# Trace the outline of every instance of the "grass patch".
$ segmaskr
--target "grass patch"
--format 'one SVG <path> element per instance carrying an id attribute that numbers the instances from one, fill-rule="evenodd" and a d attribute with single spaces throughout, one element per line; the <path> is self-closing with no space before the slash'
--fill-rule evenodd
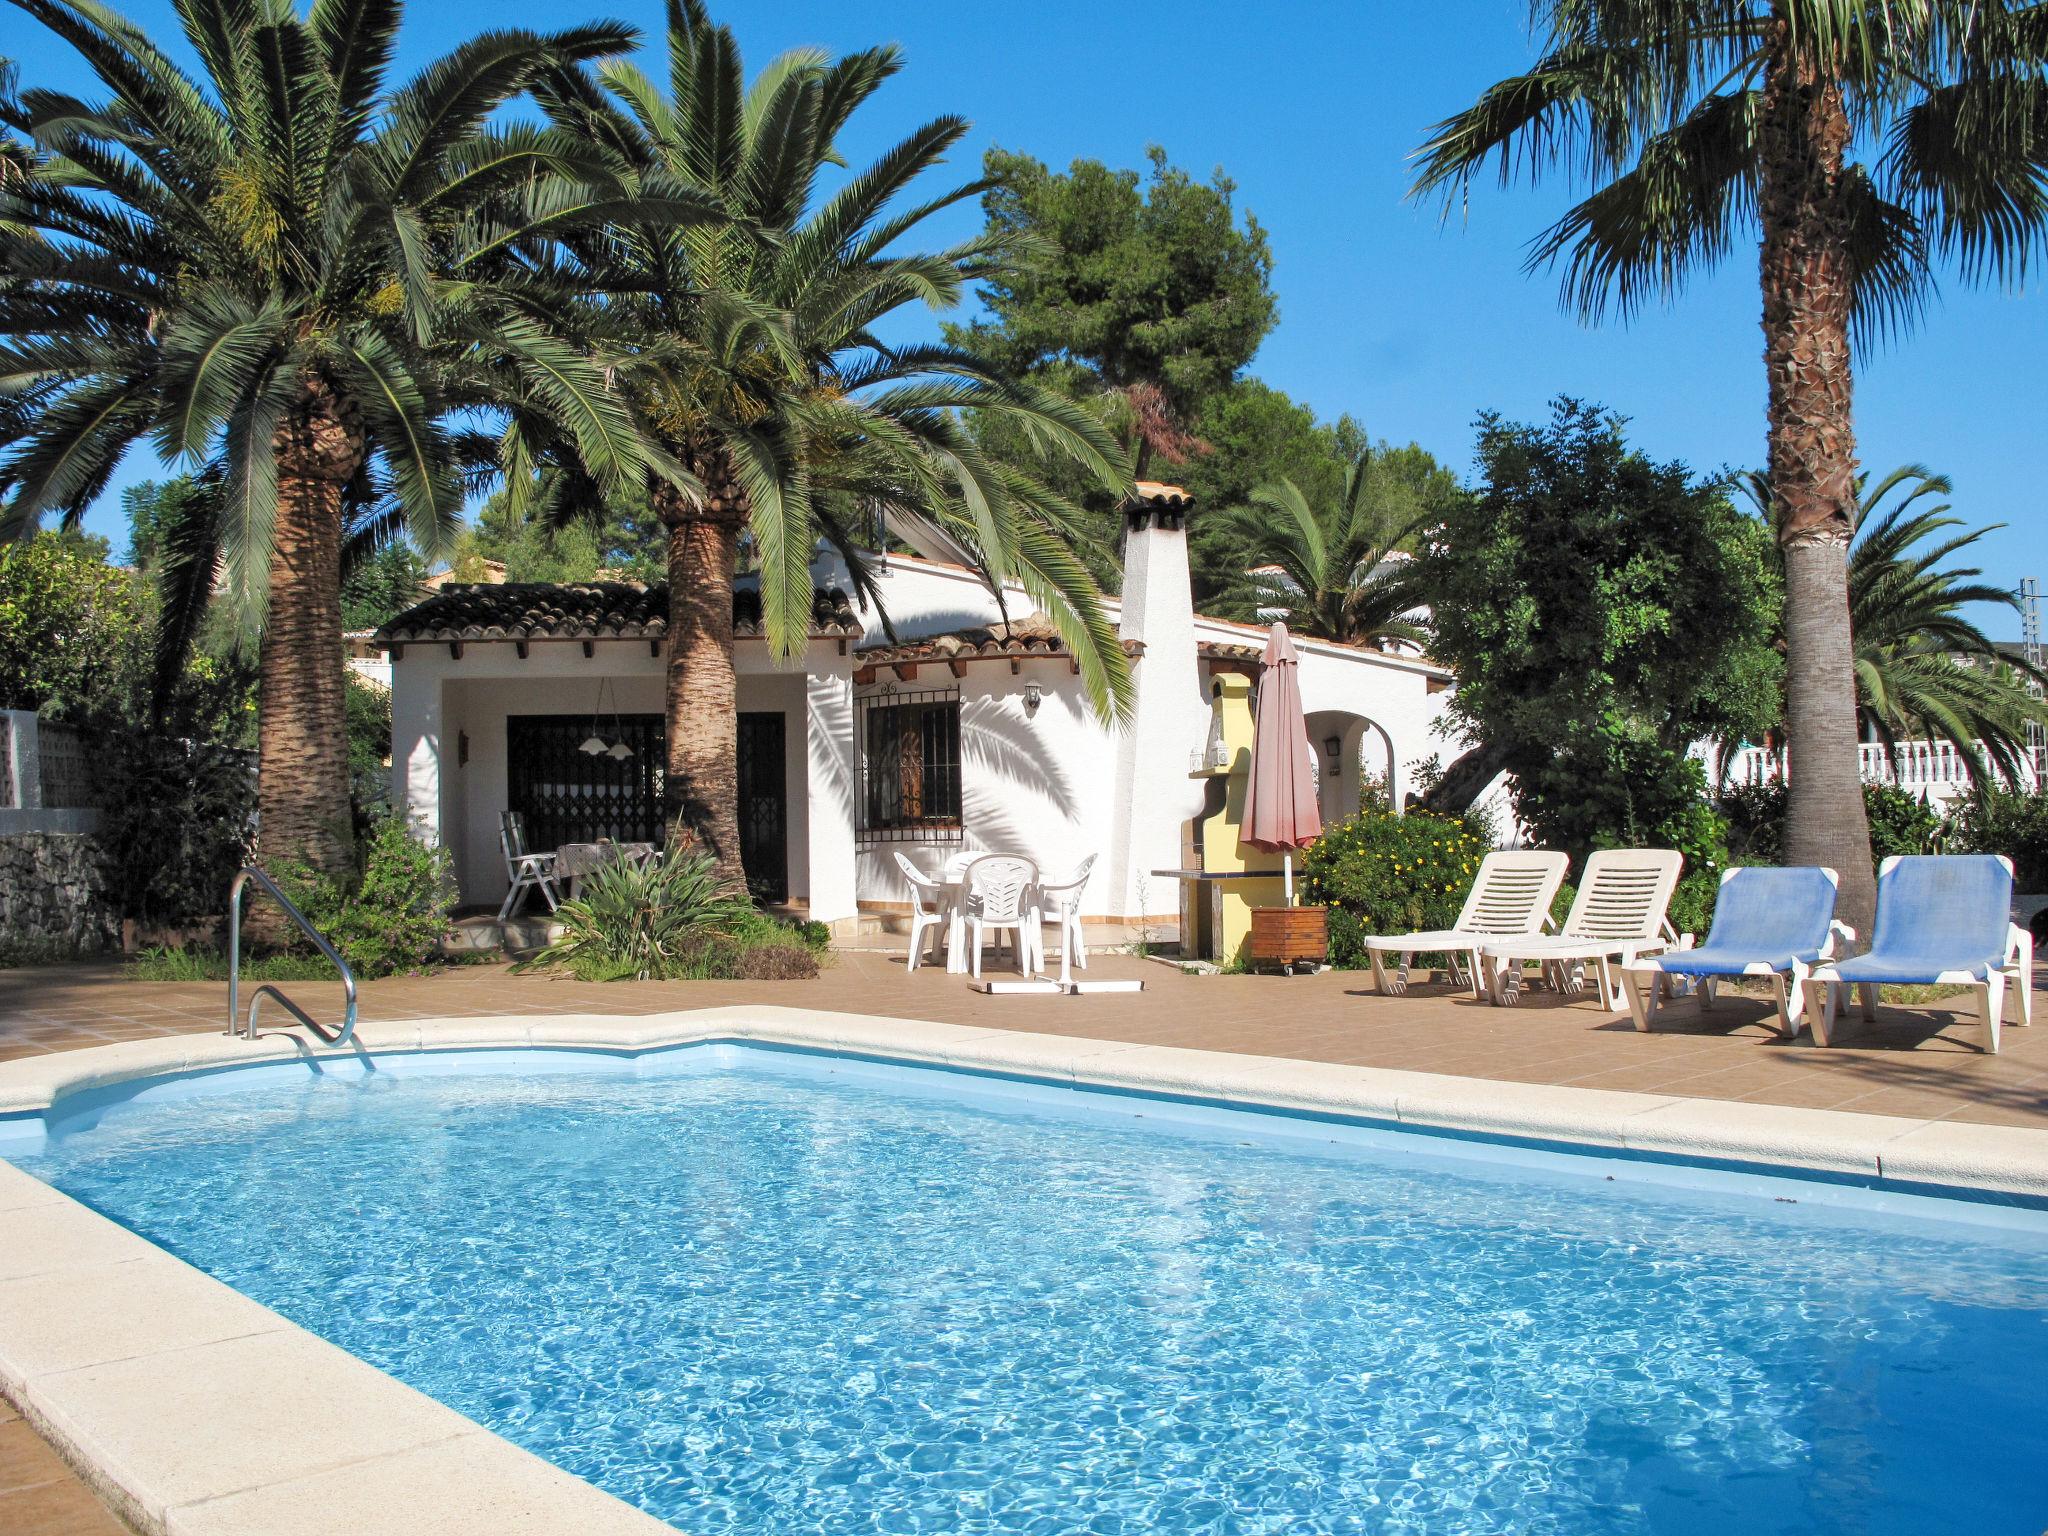
<path id="1" fill-rule="evenodd" d="M 226 955 L 207 949 L 154 947 L 139 951 L 130 961 L 126 979 L 141 981 L 180 982 L 227 981 L 229 972 Z M 337 974 L 333 965 L 323 957 L 281 953 L 243 958 L 242 978 L 257 981 L 333 980 Z"/>

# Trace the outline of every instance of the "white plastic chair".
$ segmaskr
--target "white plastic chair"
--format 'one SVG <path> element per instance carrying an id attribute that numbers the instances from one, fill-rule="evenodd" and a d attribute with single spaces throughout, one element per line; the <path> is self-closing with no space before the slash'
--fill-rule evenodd
<path id="1" fill-rule="evenodd" d="M 1040 923 L 1036 900 L 1037 868 L 1028 857 L 998 854 L 979 857 L 968 866 L 965 875 L 965 915 L 971 975 L 978 980 L 981 975 L 981 955 L 985 934 L 1013 933 L 1015 956 L 1020 974 L 1031 976 L 1036 947 L 1034 937 Z"/>
<path id="2" fill-rule="evenodd" d="M 1040 971 L 1046 967 L 1042 925 L 1048 922 L 1059 929 L 1062 956 L 1061 983 L 1070 982 L 1072 966 L 1087 969 L 1087 955 L 1080 914 L 1082 898 L 1097 855 L 1089 854 L 1066 880 L 1038 883 L 1036 894 L 1041 926 L 1033 927 L 1031 938 L 1036 947 L 1035 964 Z"/>
<path id="3" fill-rule="evenodd" d="M 1627 1002 L 1621 979 L 1623 970 L 1643 957 L 1679 946 L 1679 936 L 1672 932 L 1665 916 L 1682 867 L 1682 855 L 1670 849 L 1599 850 L 1590 855 L 1571 910 L 1559 935 L 1508 938 L 1487 943 L 1480 952 L 1494 1004 L 1518 1003 L 1524 960 L 1537 959 L 1550 983 L 1567 996 L 1577 996 L 1582 990 L 1585 963 L 1597 963 L 1601 998 L 1610 1010 L 1620 1012 Z"/>
<path id="4" fill-rule="evenodd" d="M 539 889 L 552 913 L 559 905 L 555 852 L 533 852 L 526 849 L 524 817 L 521 813 L 506 810 L 501 817 L 500 843 L 510 887 L 498 914 L 500 923 L 509 920 L 530 890 Z"/>
<path id="5" fill-rule="evenodd" d="M 949 917 L 944 907 L 944 891 L 940 882 L 922 873 L 903 852 L 894 853 L 895 861 L 907 884 L 910 893 L 912 926 L 908 952 L 907 969 L 915 972 L 923 959 L 925 934 L 945 926 Z"/>

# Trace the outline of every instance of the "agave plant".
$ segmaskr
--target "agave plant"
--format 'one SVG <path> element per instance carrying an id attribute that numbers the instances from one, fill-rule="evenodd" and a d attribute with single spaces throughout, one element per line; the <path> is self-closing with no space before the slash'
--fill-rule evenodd
<path id="1" fill-rule="evenodd" d="M 586 979 L 657 979 L 677 974 L 709 940 L 731 938 L 755 918 L 743 889 L 726 878 L 717 860 L 704 850 L 682 850 L 655 864 L 613 860 L 583 879 L 579 894 L 561 905 L 553 916 L 563 932 L 530 962 L 537 966 L 564 966 Z"/>

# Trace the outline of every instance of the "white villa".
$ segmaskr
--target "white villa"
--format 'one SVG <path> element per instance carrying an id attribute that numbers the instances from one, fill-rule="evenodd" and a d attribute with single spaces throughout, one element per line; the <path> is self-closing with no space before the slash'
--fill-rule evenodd
<path id="1" fill-rule="evenodd" d="M 1186 538 L 1187 498 L 1177 488 L 1146 484 L 1127 509 L 1124 595 L 1110 606 L 1135 671 L 1136 707 L 1127 726 L 1107 726 L 1090 711 L 1073 658 L 1020 590 L 999 604 L 976 572 L 938 558 L 892 554 L 875 562 L 893 632 L 848 602 L 844 567 L 822 552 L 815 570 L 819 594 L 806 653 L 778 666 L 760 635 L 757 594 L 742 589 L 736 602 L 743 859 L 755 890 L 842 930 L 863 911 L 900 911 L 907 895 L 891 855 L 902 850 L 928 870 L 962 847 L 1024 852 L 1056 876 L 1097 855 L 1083 911 L 1088 920 L 1132 926 L 1174 922 L 1181 896 L 1169 871 L 1186 864 L 1190 830 L 1214 781 L 1191 777 L 1207 741 L 1211 677 L 1257 670 L 1264 632 L 1193 612 Z M 593 839 L 660 840 L 666 589 L 607 581 L 582 585 L 452 584 L 376 632 L 392 663 L 394 802 L 453 853 L 464 903 L 495 905 L 509 887 L 499 840 L 503 812 L 521 811 L 534 849 Z M 1328 820 L 1357 810 L 1362 776 L 1382 778 L 1400 807 L 1416 762 L 1459 747 L 1433 733 L 1453 678 L 1430 660 L 1298 638 L 1301 688 Z M 594 732 L 631 755 L 586 755 L 577 746 Z"/>

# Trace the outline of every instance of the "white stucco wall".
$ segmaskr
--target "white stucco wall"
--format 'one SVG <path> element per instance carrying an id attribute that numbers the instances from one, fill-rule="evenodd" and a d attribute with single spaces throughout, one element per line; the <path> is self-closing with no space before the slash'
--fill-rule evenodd
<path id="1" fill-rule="evenodd" d="M 961 696 L 964 847 L 1027 853 L 1051 876 L 1065 876 L 1092 852 L 1097 860 L 1082 910 L 1093 918 L 1171 920 L 1179 893 L 1151 871 L 1179 864 L 1182 826 L 1200 807 L 1202 785 L 1187 774 L 1206 733 L 1208 664 L 1197 661 L 1198 644 L 1261 645 L 1264 630 L 1196 616 L 1189 607 L 1184 533 L 1155 527 L 1133 537 L 1126 602 L 1111 602 L 1111 616 L 1146 649 L 1136 668 L 1141 704 L 1130 726 L 1105 725 L 1088 706 L 1078 677 L 1064 658 L 967 660 L 956 678 L 944 662 L 923 662 L 916 680 L 897 679 L 886 665 L 868 685 L 853 683 L 858 657 L 818 640 L 797 668 L 776 668 L 761 641 L 740 640 L 741 710 L 778 709 L 786 718 L 789 894 L 825 922 L 851 916 L 859 903 L 898 905 L 908 900 L 891 854 L 900 848 L 932 870 L 963 843 L 857 845 L 856 701 L 885 688 L 957 687 Z M 465 902 L 495 904 L 507 885 L 496 840 L 508 783 L 504 719 L 511 714 L 583 714 L 595 709 L 599 679 L 610 677 L 620 713 L 660 713 L 665 660 L 637 641 L 598 641 L 587 659 L 579 642 L 533 642 L 523 660 L 509 642 L 467 642 L 458 660 L 444 643 L 411 643 L 394 666 L 394 788 L 430 835 L 456 851 Z M 1343 815 L 1356 806 L 1360 773 L 1391 774 L 1396 805 L 1413 788 L 1415 766 L 1435 753 L 1447 761 L 1461 748 L 1432 731 L 1449 700 L 1446 674 L 1417 658 L 1374 654 L 1296 637 L 1309 739 L 1324 774 L 1325 814 Z M 896 638 L 904 641 L 997 620 L 1000 607 L 971 570 L 893 555 L 879 565 Z M 847 649 L 887 643 L 877 614 L 867 613 L 867 636 Z M 1333 775 L 1322 743 L 1335 733 L 1343 746 Z M 1008 611 L 1017 619 L 1033 611 L 1021 592 L 1011 593 Z M 844 572 L 821 560 L 820 584 L 844 583 Z M 1035 715 L 1024 708 L 1030 684 L 1042 693 Z M 460 737 L 468 737 L 468 763 L 456 763 Z"/>
<path id="2" fill-rule="evenodd" d="M 866 902 L 902 905 L 909 897 L 893 856 L 899 850 L 929 874 L 962 849 L 1021 853 L 1033 859 L 1047 879 L 1067 879 L 1092 852 L 1098 856 L 1084 900 L 1083 912 L 1094 916 L 1121 911 L 1109 895 L 1109 861 L 1102 856 L 1111 839 L 1114 805 L 1106 790 L 1115 779 L 1119 734 L 1096 718 L 1065 660 L 1025 660 L 1014 676 L 1003 659 L 969 662 L 958 680 L 939 667 L 940 685 L 958 686 L 961 702 L 962 838 L 877 845 L 860 851 L 858 897 Z M 876 683 L 856 690 L 857 698 L 880 695 L 890 674 L 885 667 Z M 1026 690 L 1034 682 L 1041 691 L 1036 713 L 1026 710 Z M 927 685 L 923 675 L 905 687 Z"/>
<path id="3" fill-rule="evenodd" d="M 394 665 L 393 790 L 423 834 L 453 851 L 464 904 L 496 904 L 508 888 L 497 836 L 509 786 L 506 720 L 511 715 L 586 715 L 597 709 L 599 682 L 606 679 L 604 714 L 659 714 L 663 711 L 665 658 L 651 655 L 646 640 L 599 640 L 587 659 L 579 642 L 532 642 L 523 660 L 510 642 L 466 642 L 458 659 L 445 643 L 411 643 Z M 809 783 L 815 754 L 809 698 L 850 686 L 850 659 L 838 657 L 836 641 L 816 642 L 797 668 L 776 668 L 760 641 L 739 642 L 740 711 L 778 711 L 785 716 L 788 876 L 791 900 L 806 902 L 823 922 L 853 915 L 853 880 L 851 835 L 831 822 L 814 827 Z M 465 737 L 468 762 L 459 761 Z"/>

